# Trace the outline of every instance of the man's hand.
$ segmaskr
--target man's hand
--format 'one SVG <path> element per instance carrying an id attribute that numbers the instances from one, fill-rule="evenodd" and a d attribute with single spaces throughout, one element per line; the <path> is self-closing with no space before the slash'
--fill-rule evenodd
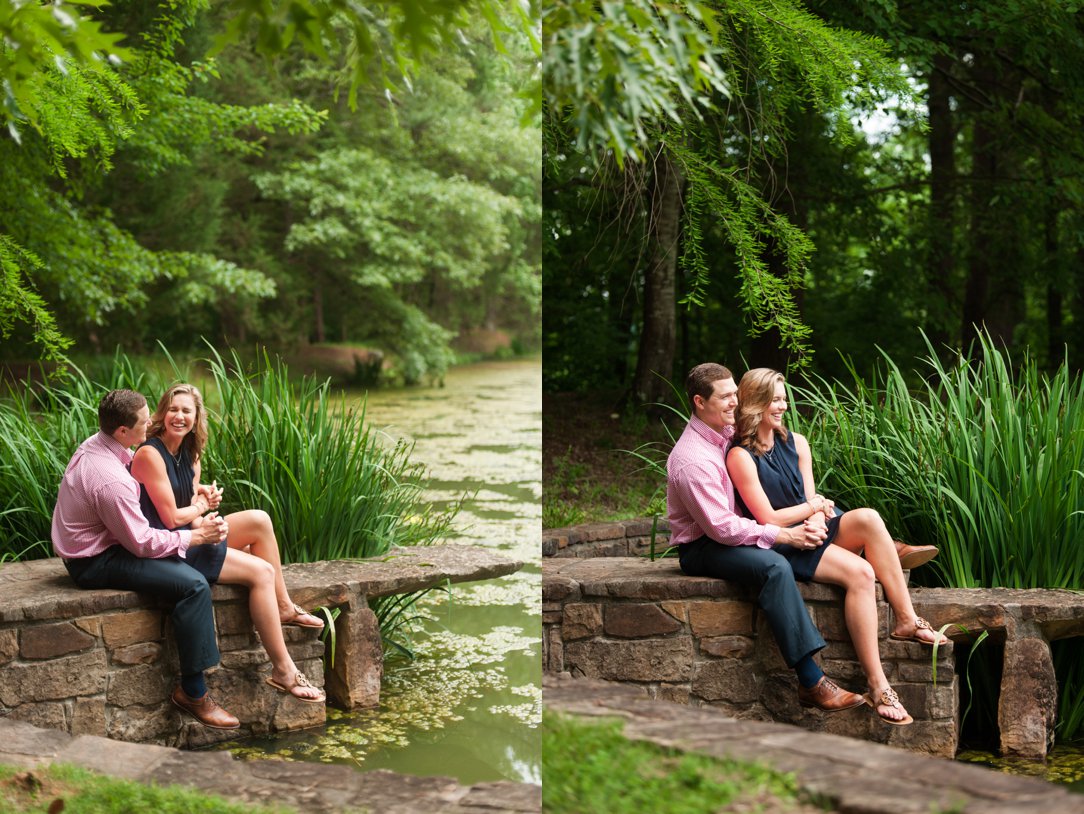
<path id="1" fill-rule="evenodd" d="M 215 512 L 204 516 L 202 523 L 191 531 L 190 545 L 198 545 L 218 543 L 225 539 L 228 533 L 228 523 Z"/>
<path id="2" fill-rule="evenodd" d="M 775 542 L 786 544 L 800 550 L 809 550 L 819 547 L 827 536 L 827 531 L 823 526 L 807 521 L 800 526 L 785 528 L 781 529 Z"/>

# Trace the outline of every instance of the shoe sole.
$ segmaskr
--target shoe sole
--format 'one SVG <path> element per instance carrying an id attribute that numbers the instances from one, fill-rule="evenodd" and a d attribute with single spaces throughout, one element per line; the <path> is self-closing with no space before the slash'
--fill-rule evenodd
<path id="1" fill-rule="evenodd" d="M 197 716 L 190 710 L 178 703 L 172 696 L 170 699 L 174 706 L 205 727 L 225 731 L 232 731 L 240 729 L 240 723 L 230 726 L 221 726 L 205 722 Z"/>
<path id="2" fill-rule="evenodd" d="M 939 552 L 935 551 L 917 552 L 910 553 L 900 558 L 901 570 L 909 570 L 927 563 L 936 557 Z"/>
<path id="3" fill-rule="evenodd" d="M 829 713 L 840 712 L 856 708 L 867 703 L 864 698 L 860 696 L 858 701 L 848 706 L 833 708 L 827 708 L 821 707 L 816 704 L 811 702 L 799 701 L 800 706 L 806 708 L 817 709 L 823 712 Z"/>

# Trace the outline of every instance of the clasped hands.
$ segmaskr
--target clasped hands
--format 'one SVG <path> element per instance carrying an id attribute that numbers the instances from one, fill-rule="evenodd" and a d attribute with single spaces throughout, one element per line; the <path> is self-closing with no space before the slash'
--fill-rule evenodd
<path id="1" fill-rule="evenodd" d="M 195 518 L 192 522 L 193 531 L 190 545 L 196 545 L 221 542 L 226 539 L 228 532 L 228 523 L 214 511 L 203 516 L 203 512 L 217 509 L 221 502 L 223 491 L 214 481 L 209 485 L 201 484 L 193 498 L 191 505 L 199 509 L 202 516 Z"/>

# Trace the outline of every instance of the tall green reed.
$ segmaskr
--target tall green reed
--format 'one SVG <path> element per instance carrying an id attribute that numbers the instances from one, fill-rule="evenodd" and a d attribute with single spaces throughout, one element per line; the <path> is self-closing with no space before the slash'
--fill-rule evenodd
<path id="1" fill-rule="evenodd" d="M 983 335 L 975 358 L 945 366 L 931 349 L 925 361 L 926 379 L 913 391 L 903 371 L 886 355 L 884 372 L 870 384 L 855 375 L 851 387 L 819 381 L 797 391 L 800 401 L 811 409 L 806 424 L 819 474 L 818 488 L 848 506 L 872 506 L 880 511 L 891 529 L 913 542 L 941 545 L 941 555 L 924 569 L 945 585 L 955 587 L 1084 588 L 1084 549 L 1078 542 L 1084 529 L 1084 382 L 1063 364 L 1052 376 L 1043 375 L 1028 357 L 1015 370 L 1008 356 Z"/>
<path id="2" fill-rule="evenodd" d="M 309 377 L 292 381 L 284 364 L 263 354 L 247 374 L 236 354 L 228 364 L 215 353 L 209 361 L 214 393 L 210 437 L 202 479 L 215 480 L 226 489 L 221 512 L 260 507 L 271 515 L 285 562 L 379 556 L 395 545 L 427 545 L 447 535 L 460 505 L 437 511 L 425 498 L 425 468 L 410 460 L 413 445 L 373 430 L 365 421 L 365 409 L 332 394 L 328 384 Z"/>

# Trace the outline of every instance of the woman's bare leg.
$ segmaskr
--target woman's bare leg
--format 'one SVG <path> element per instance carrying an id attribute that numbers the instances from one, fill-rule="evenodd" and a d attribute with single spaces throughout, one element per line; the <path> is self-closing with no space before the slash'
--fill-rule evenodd
<path id="1" fill-rule="evenodd" d="M 834 545 L 827 546 L 814 575 L 814 581 L 842 586 L 845 591 L 844 609 L 845 619 L 861 667 L 866 676 L 871 696 L 878 699 L 882 691 L 890 686 L 880 660 L 878 641 L 878 619 L 876 603 L 875 578 L 872 565 L 854 553 Z M 878 704 L 878 714 L 897 720 L 904 720 L 907 712 L 902 708 Z"/>
<path id="2" fill-rule="evenodd" d="M 272 663 L 272 678 L 281 685 L 293 689 L 293 694 L 305 698 L 320 698 L 324 694 L 318 688 L 301 686 L 294 688 L 298 670 L 287 649 L 282 631 L 275 588 L 274 571 L 270 564 L 257 556 L 231 548 L 227 552 L 218 582 L 225 584 L 238 584 L 248 587 L 250 614 L 259 637 Z"/>
<path id="3" fill-rule="evenodd" d="M 253 555 L 270 564 L 274 572 L 274 586 L 280 622 L 295 618 L 294 604 L 289 596 L 283 576 L 279 548 L 270 516 L 262 510 L 246 510 L 227 515 L 225 519 L 229 525 L 228 543 L 230 548 L 242 551 L 247 550 Z M 314 627 L 321 621 L 316 617 L 310 615 L 309 623 Z"/>
<path id="4" fill-rule="evenodd" d="M 917 629 L 915 622 L 917 616 L 909 594 L 892 538 L 878 512 L 865 508 L 847 512 L 841 518 L 838 533 L 833 543 L 856 554 L 865 553 L 865 558 L 872 567 L 876 578 L 884 588 L 886 598 L 893 611 L 895 622 L 892 634 L 906 637 L 915 636 L 932 643 L 936 640 L 945 645 L 948 639 L 932 630 Z"/>

